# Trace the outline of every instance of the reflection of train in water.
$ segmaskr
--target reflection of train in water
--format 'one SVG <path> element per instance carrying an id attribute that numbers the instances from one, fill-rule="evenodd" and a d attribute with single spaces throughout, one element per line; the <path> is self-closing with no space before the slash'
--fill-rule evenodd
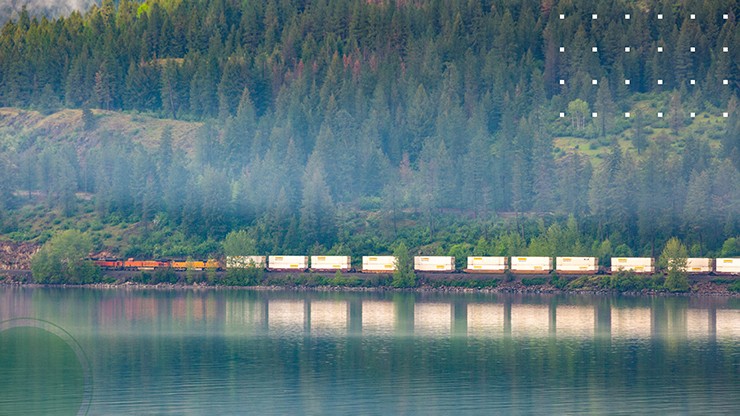
<path id="1" fill-rule="evenodd" d="M 177 260 L 93 259 L 98 266 L 107 270 L 146 270 L 171 269 L 180 271 L 191 270 L 220 270 L 252 267 L 269 271 L 318 272 L 334 272 L 391 273 L 396 270 L 396 259 L 392 256 L 362 256 L 362 269 L 353 269 L 350 256 L 309 256 L 298 256 L 227 256 L 224 262 L 215 259 L 201 260 Z M 657 271 L 654 258 L 622 257 L 611 257 L 611 267 L 601 267 L 596 257 L 540 257 L 518 256 L 507 257 L 499 256 L 473 256 L 467 258 L 467 266 L 461 270 L 456 268 L 455 256 L 415 256 L 414 261 L 414 270 L 420 272 L 457 273 L 455 272 L 494 274 L 509 272 L 515 274 L 547 274 L 554 271 L 560 274 L 579 274 L 577 275 L 631 271 L 637 273 L 651 274 Z M 740 258 L 688 258 L 685 269 L 687 273 L 702 274 L 717 274 L 740 275 Z"/>

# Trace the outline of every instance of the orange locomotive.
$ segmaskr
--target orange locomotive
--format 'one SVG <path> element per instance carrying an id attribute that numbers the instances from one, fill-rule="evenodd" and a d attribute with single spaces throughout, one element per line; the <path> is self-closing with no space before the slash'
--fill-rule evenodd
<path id="1" fill-rule="evenodd" d="M 204 270 L 209 269 L 222 270 L 223 267 L 219 261 L 212 259 L 206 261 L 196 260 L 191 261 L 163 260 L 136 260 L 130 258 L 126 260 L 112 259 L 93 259 L 94 263 L 103 269 L 110 270 L 133 270 L 146 271 L 171 268 L 178 271 L 193 270 Z"/>

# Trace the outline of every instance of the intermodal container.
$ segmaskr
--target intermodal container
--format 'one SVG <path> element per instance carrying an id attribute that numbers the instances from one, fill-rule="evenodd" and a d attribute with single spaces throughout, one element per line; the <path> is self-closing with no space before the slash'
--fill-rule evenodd
<path id="1" fill-rule="evenodd" d="M 266 262 L 266 256 L 226 256 L 226 268 L 247 268 L 251 267 L 260 268 L 265 268 Z"/>
<path id="2" fill-rule="evenodd" d="M 467 258 L 467 268 L 464 270 L 469 273 L 502 273 L 505 271 L 508 264 L 508 258 L 501 256 L 476 256 Z"/>
<path id="3" fill-rule="evenodd" d="M 594 274 L 598 272 L 598 258 L 594 257 L 556 257 L 556 263 L 555 270 L 560 273 L 569 274 Z"/>
<path id="4" fill-rule="evenodd" d="M 628 271 L 633 271 L 637 273 L 655 273 L 655 262 L 653 258 L 622 257 L 611 257 L 611 272 L 615 272 L 623 270 Z"/>
<path id="5" fill-rule="evenodd" d="M 268 256 L 268 270 L 286 270 L 303 271 L 308 268 L 308 256 Z"/>
<path id="6" fill-rule="evenodd" d="M 511 256 L 510 270 L 515 273 L 535 274 L 540 273 L 548 273 L 553 270 L 552 263 L 552 258 L 548 257 L 533 257 Z"/>
<path id="7" fill-rule="evenodd" d="M 393 273 L 396 269 L 396 260 L 394 256 L 363 256 L 363 262 L 362 273 Z"/>
<path id="8" fill-rule="evenodd" d="M 311 270 L 318 271 L 334 271 L 338 270 L 343 271 L 349 271 L 351 267 L 351 260 L 350 256 L 311 256 L 310 260 Z"/>
<path id="9" fill-rule="evenodd" d="M 414 259 L 414 270 L 418 271 L 435 272 L 451 272 L 455 270 L 455 258 L 450 256 L 416 256 Z"/>
<path id="10" fill-rule="evenodd" d="M 710 258 L 687 258 L 687 262 L 685 271 L 689 273 L 711 273 L 714 269 L 714 260 Z"/>
<path id="11" fill-rule="evenodd" d="M 720 274 L 733 274 L 735 275 L 740 274 L 740 258 L 716 258 L 716 272 Z"/>

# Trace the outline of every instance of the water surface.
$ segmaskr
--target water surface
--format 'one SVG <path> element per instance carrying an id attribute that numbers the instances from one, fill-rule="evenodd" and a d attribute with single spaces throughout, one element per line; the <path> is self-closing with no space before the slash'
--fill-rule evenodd
<path id="1" fill-rule="evenodd" d="M 344 293 L 194 289 L 171 290 L 1 287 L 0 300 L 0 414 L 347 414 L 668 414 L 740 414 L 740 298 L 650 298 L 569 296 L 463 295 L 400 293 Z"/>

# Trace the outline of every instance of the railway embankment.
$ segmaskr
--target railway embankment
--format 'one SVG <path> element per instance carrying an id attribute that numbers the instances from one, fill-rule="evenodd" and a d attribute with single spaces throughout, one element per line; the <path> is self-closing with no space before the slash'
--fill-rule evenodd
<path id="1" fill-rule="evenodd" d="M 554 274 L 533 275 L 441 273 L 417 273 L 416 286 L 404 288 L 393 287 L 393 275 L 357 273 L 315 273 L 277 272 L 261 273 L 251 279 L 236 280 L 225 271 L 205 271 L 189 272 L 169 270 L 155 271 L 105 271 L 99 281 L 80 286 L 103 288 L 148 288 L 165 289 L 188 288 L 211 288 L 226 289 L 246 288 L 268 290 L 277 289 L 335 291 L 407 291 L 448 293 L 453 292 L 466 293 L 471 292 L 521 294 L 576 294 L 609 295 L 619 294 L 636 296 L 645 295 L 721 296 L 740 297 L 740 276 L 689 275 L 690 288 L 688 292 L 672 293 L 663 288 L 664 277 L 660 275 L 640 275 L 630 274 L 610 275 L 558 276 Z M 34 283 L 30 270 L 0 270 L 0 284 L 7 285 L 42 286 Z M 69 287 L 81 285 L 51 285 Z"/>

